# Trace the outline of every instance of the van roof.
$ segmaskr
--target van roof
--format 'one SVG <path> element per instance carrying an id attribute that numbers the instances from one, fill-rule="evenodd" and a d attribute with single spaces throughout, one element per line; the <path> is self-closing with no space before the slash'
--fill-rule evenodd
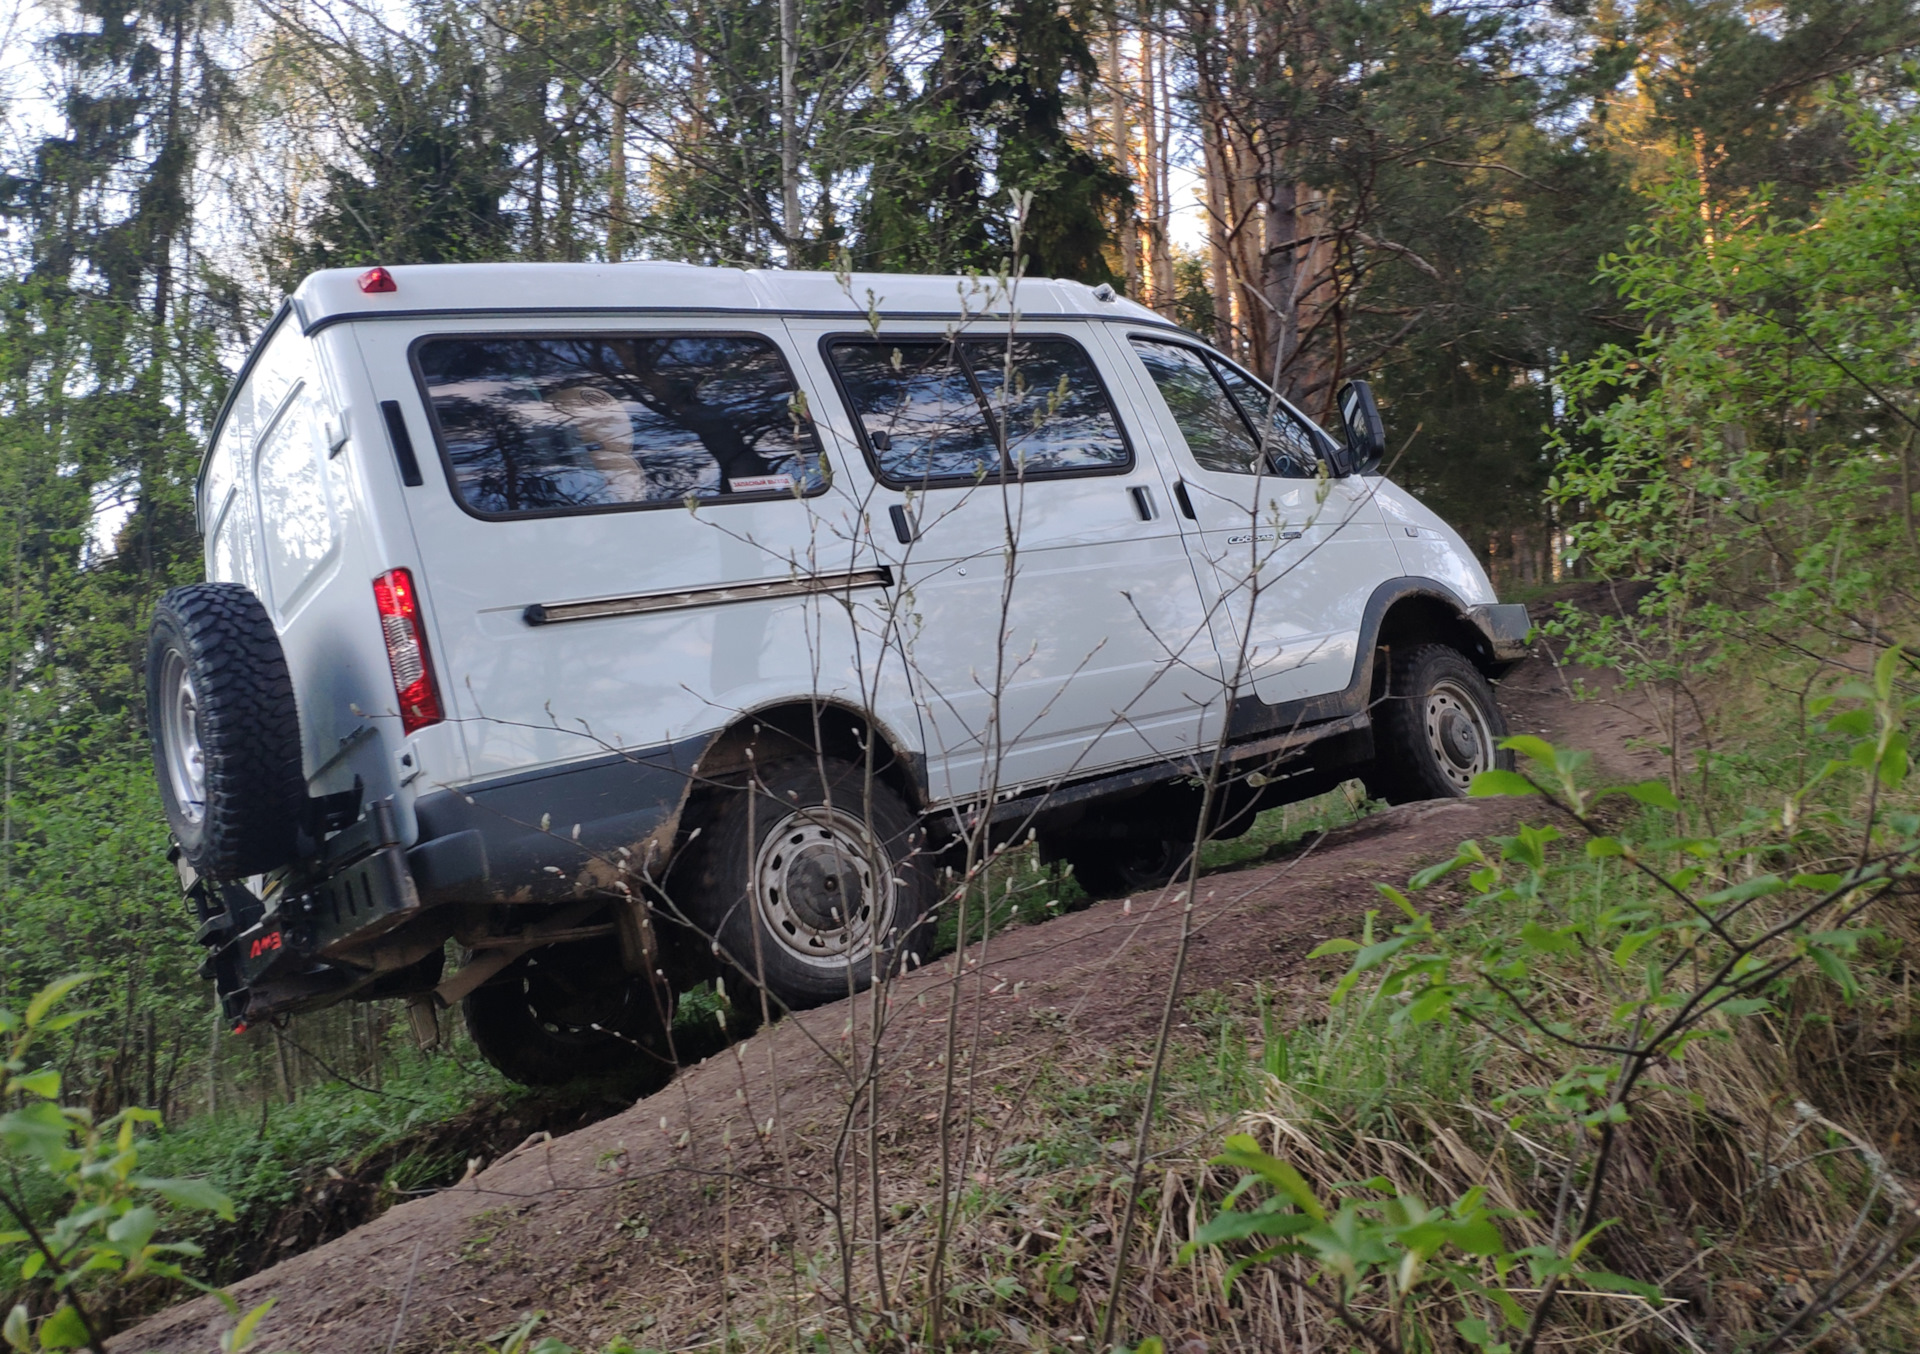
<path id="1" fill-rule="evenodd" d="M 1007 314 L 1009 291 L 990 278 L 869 273 L 854 273 L 847 279 L 832 273 L 708 267 L 668 262 L 588 263 L 515 263 L 392 265 L 393 291 L 368 293 L 358 285 L 367 268 L 331 269 L 308 275 L 291 298 L 294 311 L 305 333 L 347 320 L 454 313 L 503 314 L 531 312 L 580 315 L 627 312 L 766 312 L 786 314 L 867 315 L 871 309 L 890 317 L 939 319 Z M 1021 316 L 1106 318 L 1167 325 L 1165 318 L 1104 288 L 1065 280 L 1022 278 L 1015 294 Z"/>

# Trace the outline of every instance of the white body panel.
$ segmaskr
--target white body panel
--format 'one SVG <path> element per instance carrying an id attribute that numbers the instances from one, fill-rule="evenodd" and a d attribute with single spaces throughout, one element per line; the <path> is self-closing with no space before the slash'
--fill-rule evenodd
<path id="1" fill-rule="evenodd" d="M 703 736 L 772 704 L 827 699 L 865 713 L 900 749 L 924 759 L 930 806 L 1164 760 L 1217 738 L 1242 634 L 1251 637 L 1251 671 L 1239 690 L 1271 704 L 1343 689 L 1355 670 L 1363 609 L 1376 586 L 1404 573 L 1438 580 L 1468 605 L 1493 600 L 1483 570 L 1446 525 L 1386 480 L 1293 480 L 1202 471 L 1126 342 L 1133 327 L 1172 333 L 1151 312 L 1071 283 L 1023 283 L 1019 332 L 1069 337 L 1093 358 L 1132 449 L 1124 470 L 906 492 L 879 480 L 820 343 L 825 336 L 866 331 L 920 335 L 963 322 L 980 334 L 1005 333 L 1005 301 L 962 279 L 760 273 L 666 265 L 463 265 L 393 269 L 396 292 L 363 295 L 349 269 L 310 277 L 230 407 L 200 489 L 209 578 L 250 585 L 273 614 L 294 675 L 312 792 L 324 795 L 361 781 L 369 798 L 394 797 L 410 839 L 413 797 Z M 754 334 L 776 345 L 796 381 L 832 476 L 822 493 L 508 518 L 476 515 L 457 496 L 410 353 L 431 335 L 629 334 Z M 414 572 L 445 721 L 403 738 L 371 581 L 393 567 Z M 880 570 L 893 581 L 831 596 L 766 597 L 545 624 L 529 623 L 528 608 Z M 397 403 L 423 482 L 404 485 L 380 404 Z M 899 542 L 888 509 L 910 506 L 919 536 Z M 1196 521 L 1181 516 L 1174 486 L 1186 484 Z M 1250 572 L 1261 579 L 1258 607 L 1248 608 Z"/>
<path id="2" fill-rule="evenodd" d="M 350 789 L 358 777 L 368 798 L 394 797 L 409 832 L 411 791 L 405 788 L 424 756 L 451 768 L 460 766 L 456 727 L 423 729 L 411 747 L 400 733 L 389 667 L 369 584 L 374 575 L 413 558 L 391 457 L 364 453 L 377 429 L 363 426 L 341 398 L 363 376 L 358 351 L 342 328 L 306 339 L 290 319 L 279 326 L 232 402 L 215 451 L 209 458 L 199 498 L 209 580 L 243 582 L 258 595 L 273 619 L 294 680 L 309 790 L 315 796 Z"/>
<path id="3" fill-rule="evenodd" d="M 526 608 L 854 571 L 875 565 L 857 507 L 858 478 L 842 475 L 817 498 L 748 501 L 702 500 L 696 512 L 674 503 L 616 511 L 497 520 L 475 516 L 457 501 L 410 367 L 408 349 L 417 338 L 467 332 L 552 334 L 557 323 L 546 316 L 485 323 L 443 318 L 354 327 L 376 399 L 400 403 L 425 482 L 405 498 L 425 569 L 421 590 L 429 608 L 441 693 L 464 736 L 467 763 L 450 779 L 482 780 L 598 755 L 679 741 L 777 701 L 810 695 L 899 717 L 912 703 L 899 691 L 900 665 L 878 662 L 881 595 L 856 594 L 857 625 L 841 603 L 821 598 L 752 601 L 546 625 L 527 624 Z M 786 348 L 780 323 L 676 317 L 668 322 L 637 317 L 627 321 L 597 319 L 563 325 L 568 334 L 631 333 L 638 327 L 753 336 Z M 852 458 L 829 446 L 836 467 Z M 862 670 L 882 688 L 868 692 Z M 917 728 L 898 730 L 917 743 Z"/>
<path id="4" fill-rule="evenodd" d="M 1496 595 L 1486 572 L 1458 532 L 1414 496 L 1390 481 L 1381 479 L 1376 497 L 1391 541 L 1399 559 L 1401 572 L 1444 584 L 1469 606 L 1496 602 Z"/>

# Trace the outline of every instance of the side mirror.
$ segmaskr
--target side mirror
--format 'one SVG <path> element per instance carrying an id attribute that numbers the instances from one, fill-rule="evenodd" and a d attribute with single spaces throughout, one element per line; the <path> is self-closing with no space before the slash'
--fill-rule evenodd
<path id="1" fill-rule="evenodd" d="M 1365 475 L 1377 470 L 1385 454 L 1386 440 L 1384 425 L 1369 383 L 1363 380 L 1348 382 L 1338 393 L 1337 403 L 1345 430 L 1347 473 Z"/>

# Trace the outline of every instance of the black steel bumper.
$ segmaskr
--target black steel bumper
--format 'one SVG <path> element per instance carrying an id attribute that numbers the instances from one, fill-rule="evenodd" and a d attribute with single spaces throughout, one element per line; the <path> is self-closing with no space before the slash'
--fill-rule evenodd
<path id="1" fill-rule="evenodd" d="M 397 938 L 382 951 L 382 938 L 447 902 L 551 904 L 577 900 L 596 863 L 627 862 L 635 869 L 665 864 L 640 858 L 644 842 L 678 813 L 706 738 L 702 738 L 425 795 L 414 804 L 420 839 L 410 848 L 403 846 L 391 802 L 376 800 L 359 820 L 327 840 L 315 856 L 287 870 L 259 901 L 240 888 L 184 879 L 201 919 L 200 939 L 211 951 L 201 973 L 216 981 L 226 1014 L 237 1023 L 333 1003 L 364 986 L 394 961 Z"/>
<path id="2" fill-rule="evenodd" d="M 211 915 L 204 899 L 201 935 L 213 951 L 203 972 L 217 980 L 225 1014 L 239 1023 L 330 1001 L 371 975 L 371 969 L 341 961 L 345 951 L 362 949 L 420 915 L 424 908 L 388 801 L 375 801 L 362 818 L 330 839 L 315 857 L 287 871 L 269 891 L 256 918 L 234 917 L 237 899 Z"/>

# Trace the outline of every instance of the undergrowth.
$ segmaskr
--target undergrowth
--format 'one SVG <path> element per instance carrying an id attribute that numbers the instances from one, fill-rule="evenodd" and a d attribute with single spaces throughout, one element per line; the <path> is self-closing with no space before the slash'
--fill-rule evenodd
<path id="1" fill-rule="evenodd" d="M 1726 698 L 1746 730 L 1688 770 L 1676 794 L 1662 781 L 1600 799 L 1578 757 L 1521 739 L 1529 778 L 1485 789 L 1542 790 L 1521 833 L 1475 844 L 1356 910 L 1357 933 L 1271 984 L 1202 993 L 1183 1002 L 1154 1116 L 1118 1330 L 1129 1344 L 1313 1351 L 1544 1350 L 1895 1351 L 1919 1347 L 1920 1311 L 1904 1284 L 1920 1267 L 1920 1148 L 1913 1135 L 1920 1025 L 1911 1001 L 1916 797 L 1905 775 L 1905 673 L 1883 659 L 1880 689 L 1794 705 Z M 983 1125 L 955 1217 L 947 1274 L 954 1343 L 984 1348 L 1091 1349 L 1112 1295 L 1115 1243 L 1131 1184 L 1132 1128 L 1148 1105 L 1142 1053 L 1082 1046 L 1041 1072 L 1017 1120 Z M 909 1306 L 930 1218 L 903 1205 L 887 1244 Z M 786 1330 L 775 1306 L 739 1294 L 735 1329 Z M 801 1262 L 831 1272 L 826 1253 Z"/>

